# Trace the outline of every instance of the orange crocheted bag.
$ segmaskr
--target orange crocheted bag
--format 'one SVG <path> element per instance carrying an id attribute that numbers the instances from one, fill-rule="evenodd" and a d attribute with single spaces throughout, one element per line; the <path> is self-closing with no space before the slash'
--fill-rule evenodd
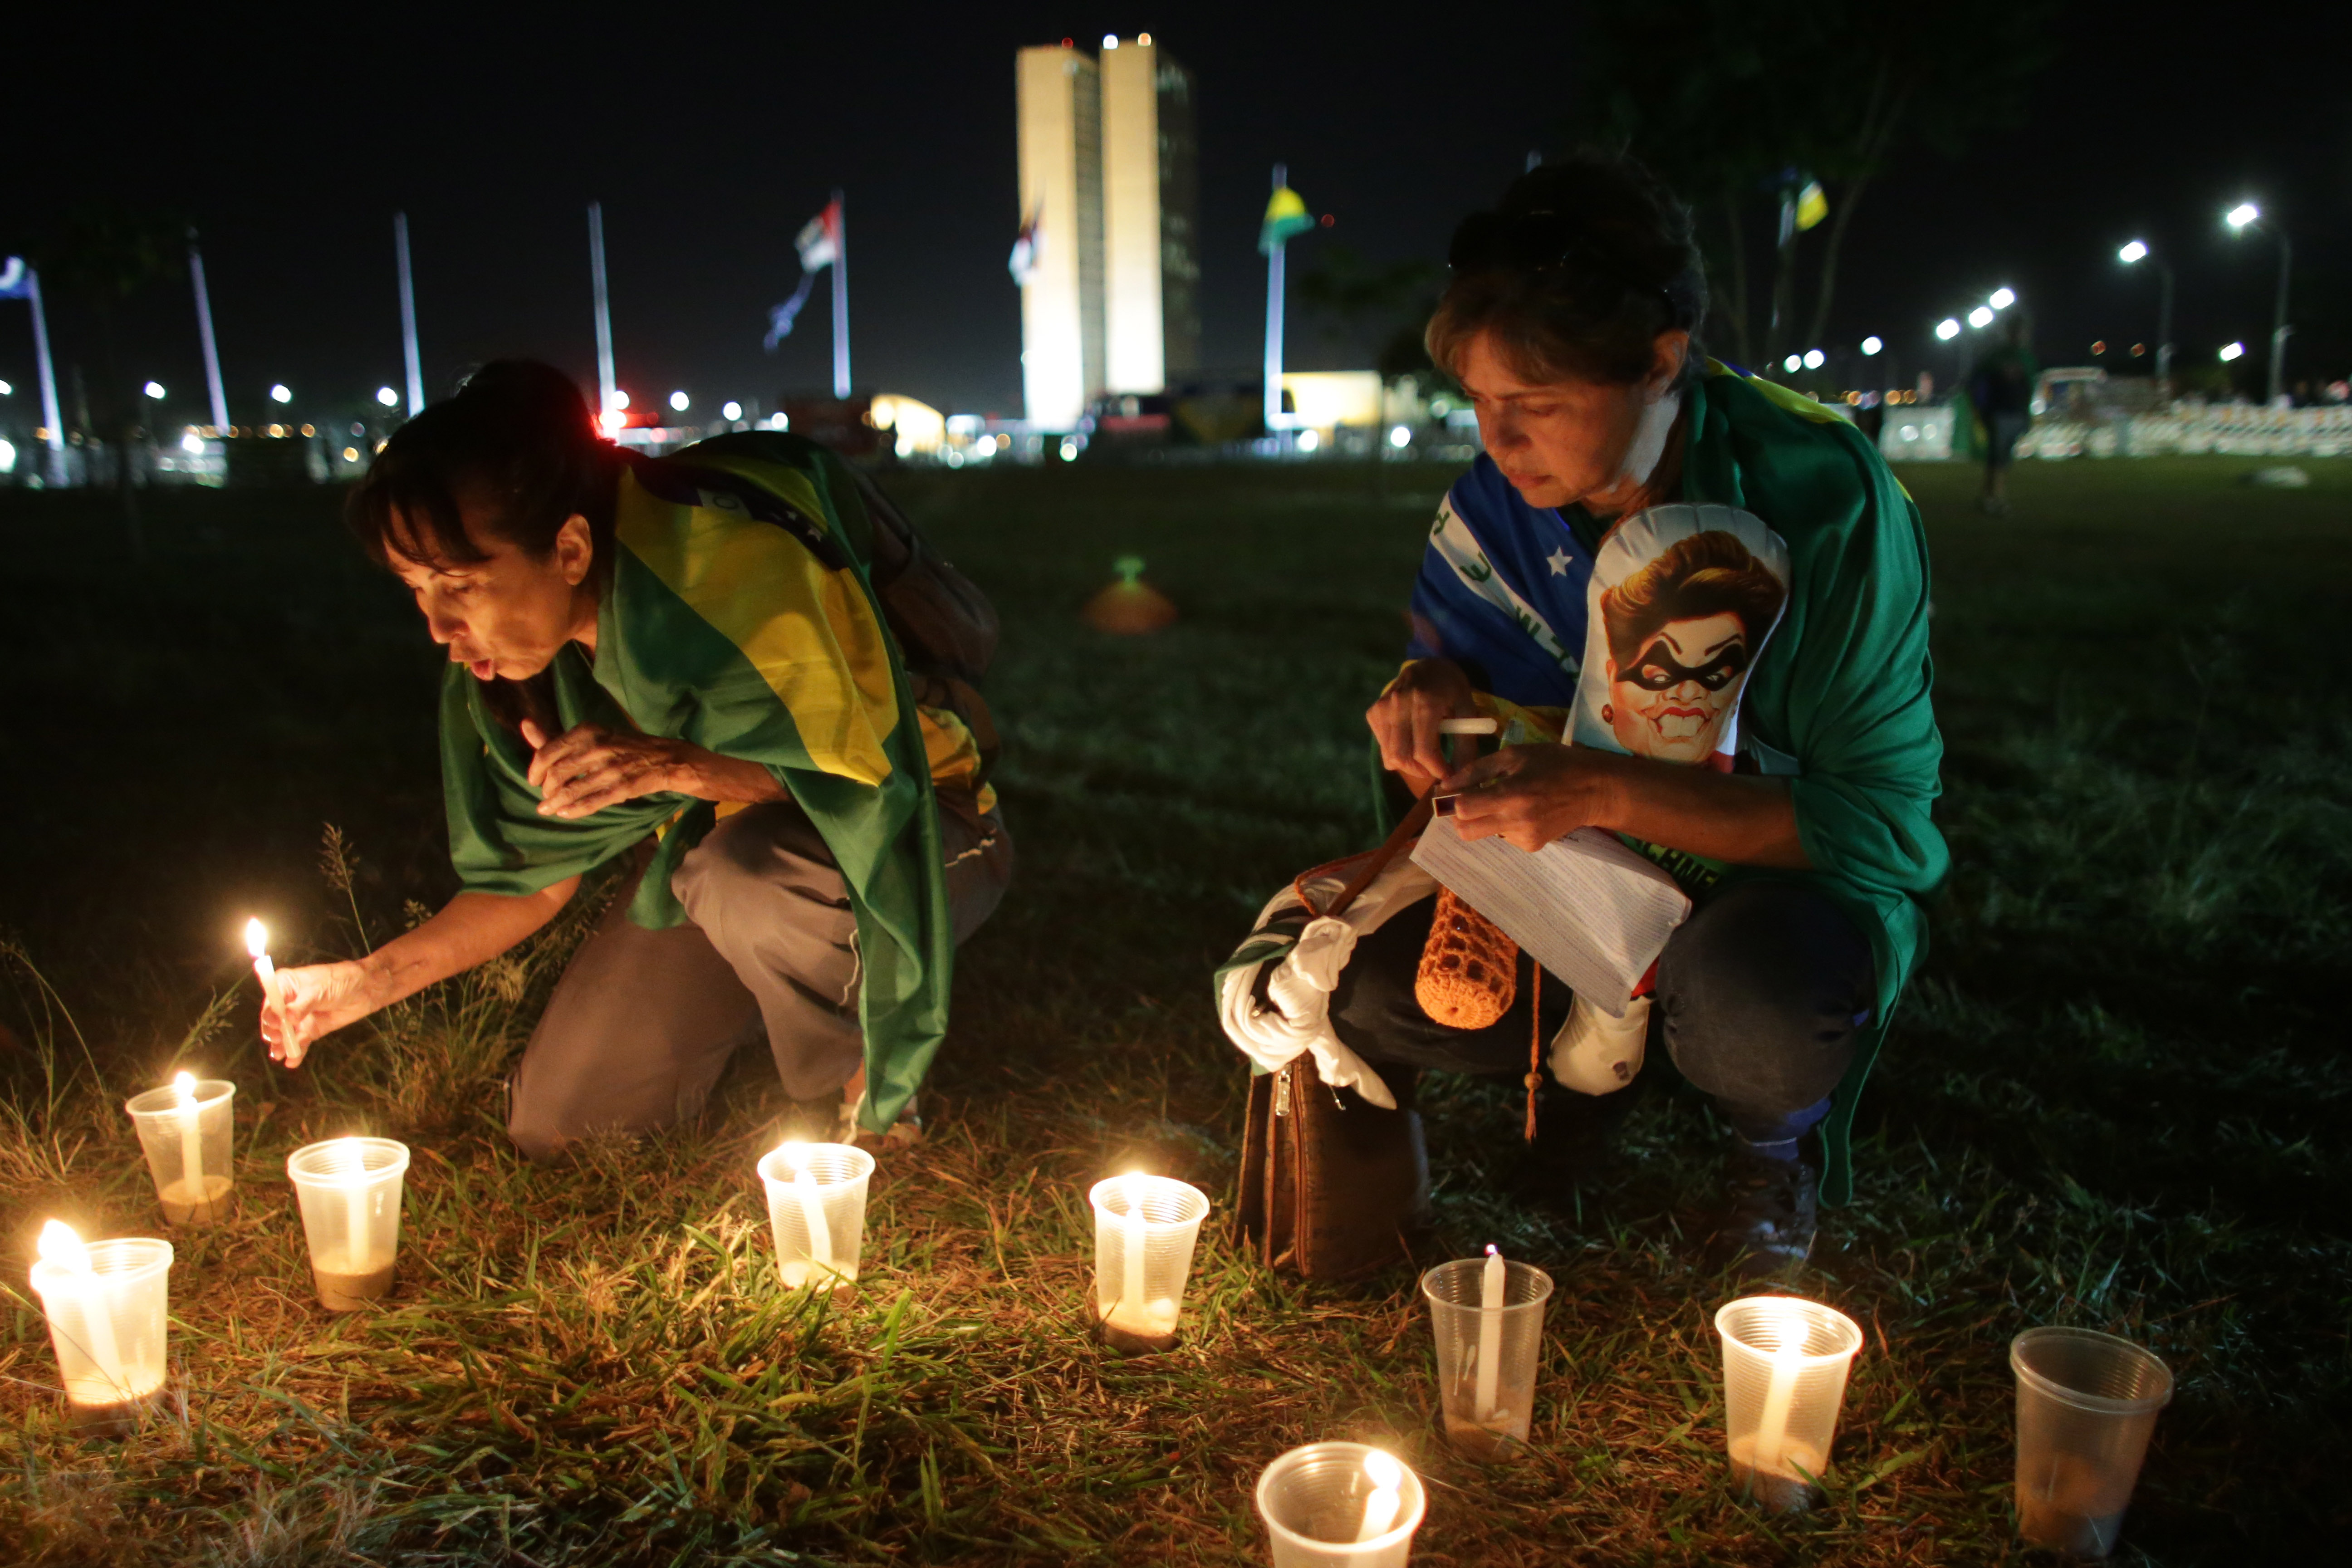
<path id="1" fill-rule="evenodd" d="M 1432 1020 L 1456 1029 L 1484 1029 L 1500 1021 L 1515 1000 L 1518 948 L 1512 939 L 1450 890 L 1439 889 L 1429 936 L 1419 963 L 1414 988 L 1417 1001 Z"/>

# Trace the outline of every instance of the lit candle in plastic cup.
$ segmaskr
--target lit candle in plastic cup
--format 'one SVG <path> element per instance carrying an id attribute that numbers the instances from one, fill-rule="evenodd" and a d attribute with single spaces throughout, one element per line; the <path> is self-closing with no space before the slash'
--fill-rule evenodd
<path id="1" fill-rule="evenodd" d="M 207 1225 L 226 1217 L 233 1206 L 234 1084 L 226 1080 L 202 1079 L 181 1071 L 171 1085 L 143 1092 L 125 1103 L 133 1121 L 167 1221 L 173 1225 Z"/>
<path id="2" fill-rule="evenodd" d="M 1426 1496 L 1417 1475 L 1384 1450 L 1357 1442 L 1323 1442 L 1297 1447 L 1280 1456 L 1264 1470 L 1255 1490 L 1256 1504 L 1270 1534 L 1275 1568 L 1403 1568 L 1409 1558 L 1412 1538 L 1425 1513 Z"/>
<path id="3" fill-rule="evenodd" d="M 1812 1488 L 1827 1468 L 1851 1362 L 1864 1340 L 1853 1319 L 1825 1305 L 1792 1297 L 1761 1296 L 1738 1299 L 1717 1310 L 1715 1320 L 1725 1354 L 1727 1450 L 1735 1478 L 1768 1507 L 1786 1510 L 1808 1507 Z"/>
<path id="4" fill-rule="evenodd" d="M 2114 1547 L 2158 1412 L 2170 1399 L 2174 1379 L 2166 1364 L 2151 1352 L 2117 1337 L 2082 1329 L 2043 1327 L 2027 1330 L 2011 1341 L 2010 1359 L 2017 1382 L 2017 1504 L 2021 1539 L 2084 1558 L 2105 1558 Z"/>
<path id="5" fill-rule="evenodd" d="M 85 1244 L 70 1226 L 52 1219 L 43 1228 L 30 1281 L 42 1301 L 68 1405 L 84 1431 L 121 1430 L 165 1381 L 169 1272 L 174 1255 L 169 1241 L 131 1237 Z"/>
<path id="6" fill-rule="evenodd" d="M 1166 1350 L 1174 1344 L 1190 1267 L 1201 1224 L 1211 1205 L 1204 1193 L 1173 1178 L 1132 1173 L 1097 1183 L 1088 1194 L 1096 1222 L 1096 1313 L 1105 1341 L 1124 1353 L 1149 1353 Z"/>
<path id="7" fill-rule="evenodd" d="M 1441 1417 L 1448 1441 L 1463 1453 L 1484 1460 L 1498 1458 L 1528 1438 L 1544 1321 L 1554 1282 L 1544 1270 L 1521 1261 L 1504 1259 L 1491 1247 L 1486 1256 L 1442 1263 L 1422 1277 L 1422 1290 L 1429 1303 L 1436 1349 Z"/>
<path id="8" fill-rule="evenodd" d="M 868 1182 L 877 1163 L 871 1154 L 850 1144 L 791 1141 L 768 1152 L 757 1165 L 765 1188 L 782 1281 L 788 1289 L 827 1284 L 838 1300 L 849 1295 L 857 1278 Z"/>
<path id="9" fill-rule="evenodd" d="M 380 1299 L 390 1290 L 396 1259 L 404 1173 L 410 1160 L 408 1148 L 396 1141 L 370 1137 L 346 1137 L 308 1145 L 289 1155 L 288 1173 L 298 1192 L 318 1294 L 321 1304 L 331 1310 L 354 1310 Z"/>

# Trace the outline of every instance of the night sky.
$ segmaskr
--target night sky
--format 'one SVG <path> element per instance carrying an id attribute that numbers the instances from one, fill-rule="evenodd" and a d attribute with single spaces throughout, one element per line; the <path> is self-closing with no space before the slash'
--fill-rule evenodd
<path id="1" fill-rule="evenodd" d="M 851 16 L 774 6 L 638 9 L 600 29 L 565 17 L 530 32 L 493 13 L 308 8 L 266 22 L 208 8 L 158 27 L 125 15 L 73 37 L 12 32 L 0 250 L 26 247 L 75 201 L 96 196 L 172 208 L 202 228 L 234 419 L 266 418 L 268 384 L 291 384 L 298 415 L 352 408 L 401 374 L 391 226 L 395 208 L 411 217 L 428 392 L 488 356 L 527 353 L 594 377 L 583 204 L 604 202 L 620 380 L 642 402 L 683 386 L 705 414 L 722 401 L 824 385 L 830 349 L 822 291 L 780 353 L 761 353 L 766 310 L 795 283 L 791 237 L 836 184 L 847 189 L 856 380 L 955 409 L 1019 414 L 1018 300 L 1003 262 L 1016 226 L 1013 54 L 1020 45 L 1145 31 L 1194 71 L 1199 94 L 1205 359 L 1244 374 L 1258 355 L 1265 275 L 1253 239 L 1274 161 L 1334 227 L 1293 247 L 1295 268 L 1335 239 L 1377 258 L 1438 258 L 1461 213 L 1491 202 L 1533 149 L 1560 145 L 1577 14 L 1564 5 L 1503 26 L 1487 8 L 1331 8 L 1176 7 L 857 8 Z M 2034 310 L 2045 363 L 2081 363 L 2092 339 L 2154 341 L 2155 277 L 2115 263 L 2118 244 L 2141 235 L 2175 258 L 2181 363 L 2209 363 L 2221 342 L 2246 340 L 2243 384 L 2258 386 L 2277 254 L 2267 237 L 2229 236 L 2218 214 L 2250 195 L 2293 230 L 2297 268 L 2291 377 L 2352 371 L 2352 314 L 2342 305 L 2352 152 L 2339 58 L 2284 6 L 2224 34 L 2182 32 L 2146 7 L 2080 4 L 2065 13 L 2063 55 L 2034 92 L 2028 121 L 1951 163 L 1916 150 L 1857 214 L 1832 343 L 1885 335 L 1906 378 L 1932 360 L 1931 325 L 2007 283 Z M 203 418 L 202 376 L 185 282 L 171 283 L 130 312 L 125 373 L 167 384 L 174 420 Z M 26 426 L 37 411 L 26 311 L 0 303 L 0 423 Z M 1366 364 L 1370 353 L 1294 314 L 1293 368 Z M 59 362 L 97 365 L 89 323 L 53 303 Z"/>

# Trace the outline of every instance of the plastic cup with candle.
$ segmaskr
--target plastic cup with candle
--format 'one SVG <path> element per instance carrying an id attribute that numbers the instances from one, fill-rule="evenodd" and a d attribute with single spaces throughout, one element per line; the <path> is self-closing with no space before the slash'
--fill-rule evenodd
<path id="1" fill-rule="evenodd" d="M 1256 1504 L 1270 1534 L 1275 1568 L 1403 1568 L 1427 1503 L 1419 1477 L 1385 1450 L 1353 1442 L 1323 1442 L 1288 1450 L 1265 1468 L 1256 1488 Z"/>
<path id="2" fill-rule="evenodd" d="M 857 1278 L 868 1183 L 876 1163 L 871 1154 L 850 1144 L 791 1141 L 768 1152 L 757 1164 L 766 1192 L 781 1279 L 789 1290 L 824 1285 L 840 1297 L 849 1294 Z"/>
<path id="3" fill-rule="evenodd" d="M 120 1428 L 162 1387 L 165 1378 L 169 1272 L 174 1251 L 166 1240 L 129 1237 L 85 1244 L 70 1226 L 52 1219 L 42 1230 L 30 1282 L 42 1301 L 68 1401 L 84 1430 Z"/>
<path id="4" fill-rule="evenodd" d="M 1164 1351 L 1174 1343 L 1190 1267 L 1201 1224 L 1210 1206 L 1206 1195 L 1190 1184 L 1167 1177 L 1133 1173 L 1098 1182 L 1088 1194 L 1096 1220 L 1096 1313 L 1107 1343 L 1126 1353 Z"/>
<path id="5" fill-rule="evenodd" d="M 226 1080 L 200 1079 L 184 1071 L 175 1075 L 173 1084 L 143 1092 L 125 1103 L 134 1123 L 168 1223 L 175 1226 L 210 1224 L 226 1217 L 233 1207 L 234 1084 Z"/>
<path id="6" fill-rule="evenodd" d="M 2085 1330 L 2044 1327 L 2027 1330 L 2011 1342 L 2011 1363 L 2017 1380 L 2017 1500 L 2020 1535 L 2025 1542 L 2085 1558 L 2105 1558 L 2113 1550 L 2158 1413 L 2171 1396 L 2173 1379 L 2167 1365 L 2151 1352 L 2117 1337 Z"/>
<path id="7" fill-rule="evenodd" d="M 319 1299 L 331 1310 L 354 1310 L 382 1298 L 390 1289 L 395 1264 L 408 1148 L 394 1140 L 366 1137 L 346 1137 L 307 1145 L 289 1156 L 288 1172 L 299 1196 Z"/>
<path id="8" fill-rule="evenodd" d="M 1727 1446 L 1735 1478 L 1769 1508 L 1790 1510 L 1808 1507 L 1813 1488 L 1827 1468 L 1851 1362 L 1864 1340 L 1853 1320 L 1825 1305 L 1792 1297 L 1762 1296 L 1738 1299 L 1719 1310 L 1715 1320 L 1725 1353 Z"/>
<path id="9" fill-rule="evenodd" d="M 1496 1458 L 1528 1438 L 1543 1325 L 1554 1281 L 1542 1268 L 1503 1258 L 1491 1247 L 1486 1256 L 1441 1264 L 1423 1276 L 1422 1289 L 1429 1303 L 1436 1345 L 1441 1415 L 1448 1440 L 1465 1454 L 1482 1458 Z"/>

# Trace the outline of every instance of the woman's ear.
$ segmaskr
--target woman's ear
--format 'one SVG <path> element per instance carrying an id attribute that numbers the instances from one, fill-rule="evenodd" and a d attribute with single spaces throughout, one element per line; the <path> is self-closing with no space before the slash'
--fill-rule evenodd
<path id="1" fill-rule="evenodd" d="M 1652 369 L 1645 384 L 1647 400 L 1654 401 L 1666 395 L 1678 383 L 1691 350 L 1691 334 L 1683 329 L 1670 329 L 1659 333 L 1654 341 L 1654 358 Z"/>
<path id="2" fill-rule="evenodd" d="M 594 563 L 594 548 L 592 530 L 584 514 L 574 513 L 567 519 L 559 531 L 555 542 L 556 564 L 568 585 L 576 587 L 585 581 Z"/>

